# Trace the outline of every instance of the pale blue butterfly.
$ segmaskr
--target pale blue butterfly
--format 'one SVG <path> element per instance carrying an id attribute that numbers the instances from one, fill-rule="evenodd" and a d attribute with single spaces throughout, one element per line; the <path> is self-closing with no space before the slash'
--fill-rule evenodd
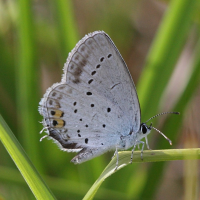
<path id="1" fill-rule="evenodd" d="M 132 151 L 131 162 L 136 145 L 142 144 L 141 157 L 144 149 L 144 142 L 140 140 L 145 138 L 148 150 L 149 148 L 147 136 L 153 128 L 163 135 L 171 145 L 171 142 L 164 134 L 153 127 L 140 122 L 141 114 L 138 98 L 135 86 L 127 67 L 122 57 L 113 42 L 107 34 L 102 31 L 97 31 L 87 35 L 79 41 L 68 57 L 63 70 L 64 72 L 61 82 L 53 84 L 46 92 L 40 103 L 39 110 L 40 114 L 44 117 L 43 122 L 44 128 L 48 134 L 42 138 L 48 137 L 54 140 L 62 150 L 70 152 L 79 152 L 71 161 L 76 164 L 84 162 L 111 150 L 115 150 L 115 155 L 117 155 L 117 159 L 116 168 L 118 164 L 118 150 L 126 150 L 133 147 Z M 171 113 L 178 114 L 178 112 L 168 112 Z"/>

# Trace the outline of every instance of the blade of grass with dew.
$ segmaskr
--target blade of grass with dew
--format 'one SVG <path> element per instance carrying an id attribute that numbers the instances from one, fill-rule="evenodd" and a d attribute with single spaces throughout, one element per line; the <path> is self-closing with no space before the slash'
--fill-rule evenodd
<path id="1" fill-rule="evenodd" d="M 172 133 L 172 129 L 175 134 L 179 129 L 185 116 L 184 115 L 186 109 L 188 104 L 192 98 L 197 88 L 199 87 L 200 83 L 200 40 L 199 40 L 196 48 L 194 62 L 193 71 L 190 77 L 187 85 L 184 91 L 180 97 L 178 103 L 175 105 L 174 110 L 177 110 L 181 112 L 180 116 L 175 118 L 169 117 L 166 121 L 162 130 L 165 133 L 169 133 L 168 136 L 173 142 L 177 139 L 177 135 Z M 164 167 L 164 163 L 160 163 L 155 165 L 154 164 L 152 165 L 148 172 L 147 180 L 143 189 L 141 192 L 140 198 L 143 199 L 151 197 L 153 198 L 156 189 L 159 182 L 160 178 L 155 179 L 154 175 L 153 177 L 155 170 L 158 178 L 159 177 L 161 176 L 163 167 Z M 168 148 L 167 145 L 168 145 L 166 141 L 162 140 L 160 140 L 157 146 L 158 150 L 160 148 Z"/>
<path id="2" fill-rule="evenodd" d="M 35 33 L 34 35 L 35 29 L 33 23 L 32 13 L 31 10 L 32 6 L 31 5 L 32 1 L 28 0 L 19 0 L 18 5 L 18 58 L 18 62 L 16 70 L 17 74 L 16 81 L 17 79 L 17 103 L 18 117 L 20 125 L 20 130 L 19 139 L 23 144 L 24 147 L 36 166 L 42 170 L 43 168 L 40 161 L 39 144 L 39 131 L 38 121 L 39 117 L 38 108 L 39 97 L 38 88 L 37 67 L 36 60 Z"/>
<path id="3" fill-rule="evenodd" d="M 21 173 L 34 195 L 37 199 L 46 199 L 51 200 L 55 199 L 55 198 L 40 176 L 21 146 L 10 129 L 7 125 L 5 121 L 3 119 L 1 115 L 0 116 L 0 139 L 6 149 Z"/>
<path id="4" fill-rule="evenodd" d="M 181 160 L 185 160 L 190 159 L 188 160 L 196 159 L 200 159 L 200 148 L 196 148 L 192 149 L 182 149 L 164 150 L 144 151 L 143 156 L 143 160 L 141 160 L 141 152 L 139 151 L 134 152 L 133 161 L 133 163 L 138 162 L 159 162 L 164 161 Z M 132 151 L 122 151 L 124 152 L 119 152 L 119 166 L 117 170 L 115 172 L 116 162 L 116 157 L 114 157 L 96 181 L 87 193 L 83 199 L 86 200 L 94 199 L 93 198 L 99 188 L 105 179 L 117 171 L 129 164 L 130 164 L 131 152 Z"/>

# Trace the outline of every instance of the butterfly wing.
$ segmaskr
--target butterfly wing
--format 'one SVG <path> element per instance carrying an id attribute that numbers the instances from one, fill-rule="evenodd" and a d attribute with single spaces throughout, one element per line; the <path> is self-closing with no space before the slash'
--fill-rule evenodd
<path id="1" fill-rule="evenodd" d="M 114 149 L 119 142 L 121 136 L 127 136 L 132 130 L 134 134 L 139 130 L 140 122 L 140 108 L 135 87 L 127 67 L 124 61 L 116 47 L 108 35 L 100 30 L 87 35 L 81 40 L 77 44 L 70 54 L 64 67 L 64 73 L 61 82 L 55 84 L 49 88 L 40 103 L 39 111 L 44 118 L 43 122 L 48 131 L 48 135 L 54 139 L 63 150 L 70 151 L 76 151 L 80 153 L 71 161 L 76 163 L 80 163 L 102 154 L 107 151 Z"/>

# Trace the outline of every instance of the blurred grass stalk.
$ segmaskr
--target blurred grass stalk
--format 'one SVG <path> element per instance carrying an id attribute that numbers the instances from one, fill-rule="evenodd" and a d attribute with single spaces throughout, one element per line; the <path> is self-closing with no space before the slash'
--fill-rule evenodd
<path id="1" fill-rule="evenodd" d="M 158 109 L 160 99 L 167 85 L 174 67 L 178 59 L 191 28 L 193 15 L 194 16 L 197 10 L 195 6 L 198 1 L 192 0 L 172 0 L 162 22 L 146 62 L 145 70 L 140 80 L 139 89 L 139 94 L 141 94 L 141 103 L 144 107 L 143 113 L 152 115 L 156 108 Z M 178 132 L 184 118 L 184 113 L 199 83 L 200 74 L 199 69 L 200 69 L 199 62 L 199 54 L 197 51 L 193 67 L 193 71 L 188 83 L 183 93 L 179 98 L 178 103 L 174 106 L 173 111 L 181 111 L 181 115 L 177 117 L 169 117 L 166 121 L 162 130 L 173 142 L 177 137 Z M 147 174 L 144 185 L 138 196 L 139 199 L 154 199 L 161 178 L 163 173 L 164 163 L 155 163 L 157 164 L 152 164 Z M 161 149 L 168 148 L 168 143 L 164 140 L 160 140 L 156 148 Z"/>
<path id="2" fill-rule="evenodd" d="M 192 24 L 192 17 L 194 16 L 195 10 L 196 0 L 171 0 L 156 35 L 146 60 L 144 70 L 137 85 L 138 93 L 142 110 L 142 116 L 148 119 L 156 113 L 157 113 L 161 97 L 169 81 L 175 66 L 184 46 Z"/>
<path id="3" fill-rule="evenodd" d="M 184 163 L 184 182 L 184 200 L 192 199 L 193 200 L 197 200 L 199 195 L 199 183 L 197 173 L 198 175 L 199 167 L 198 160 L 192 160 L 194 161 L 189 160 L 185 160 Z"/>
<path id="4" fill-rule="evenodd" d="M 36 56 L 36 51 L 35 28 L 33 23 L 32 2 L 31 0 L 18 0 L 18 24 L 17 29 L 18 33 L 17 62 L 16 72 L 17 98 L 17 109 L 19 128 L 18 132 L 20 133 L 18 137 L 21 143 L 32 160 L 35 165 L 42 171 L 42 167 L 40 158 L 38 137 L 39 130 L 36 124 L 39 120 L 39 116 L 37 108 L 39 99 L 38 91 L 39 85 L 38 78 L 38 66 Z"/>
<path id="5" fill-rule="evenodd" d="M 31 162 L 21 146 L 10 129 L 7 125 L 5 121 L 3 119 L 1 115 L 0 116 L 0 139 L 6 149 L 10 155 L 14 162 L 17 167 L 26 181 L 31 190 L 36 198 L 37 199 L 46 199 L 51 200 L 55 199 L 55 198 L 40 176 L 39 174 Z"/>
<path id="6" fill-rule="evenodd" d="M 182 114 L 177 118 L 171 118 L 171 117 L 167 119 L 162 129 L 163 133 L 169 133 L 168 135 L 172 141 L 176 141 L 178 136 L 173 133 L 178 133 L 180 127 L 185 116 L 184 115 L 185 111 L 195 92 L 198 87 L 199 87 L 200 83 L 200 38 L 197 43 L 196 48 L 195 55 L 192 68 L 193 68 L 193 70 L 185 89 L 181 95 L 178 102 L 177 103 L 174 107 L 174 110 L 179 110 Z M 164 166 L 164 163 L 160 163 L 158 164 L 153 164 L 148 171 L 148 174 L 146 179 L 145 186 L 143 189 L 143 193 L 141 192 L 142 199 L 143 198 L 151 195 L 154 196 L 161 177 Z M 167 146 L 166 141 L 162 140 L 160 140 L 158 145 L 157 146 L 158 149 L 163 148 L 167 148 Z M 145 194 L 144 193 L 145 190 L 148 194 L 149 195 Z M 155 174 L 156 172 L 156 176 L 155 178 Z"/>
<path id="7" fill-rule="evenodd" d="M 69 52 L 74 48 L 75 44 L 79 41 L 78 32 L 76 25 L 77 24 L 74 17 L 73 7 L 72 2 L 74 1 L 68 0 L 60 0 L 58 1 L 52 1 L 53 6 L 56 12 L 56 18 L 57 18 L 56 22 L 58 33 L 61 49 L 61 53 L 63 61 L 64 62 L 65 62 Z"/>
<path id="8" fill-rule="evenodd" d="M 198 199 L 199 193 L 199 183 L 197 173 L 198 175 L 198 163 L 200 163 L 196 160 L 192 161 L 185 160 L 187 161 L 184 161 L 184 176 L 185 174 L 184 181 L 184 192 L 185 190 L 184 198 L 185 200 L 190 199 Z M 199 40 L 197 44 L 197 48 L 195 53 L 194 64 L 194 69 L 191 78 L 192 81 L 188 83 L 188 87 L 187 91 L 190 92 L 193 88 L 197 88 L 200 84 L 200 37 Z M 191 132 L 193 140 L 189 139 L 189 141 L 185 141 L 185 145 L 187 149 L 188 146 L 198 146 L 198 142 L 194 139 L 195 137 L 195 133 L 193 132 Z M 184 102 L 186 97 L 191 94 L 186 93 L 184 97 L 183 95 Z M 199 131 L 197 127 L 197 135 Z"/>
<path id="9" fill-rule="evenodd" d="M 199 161 L 197 160 L 186 160 L 182 163 L 184 164 L 183 168 L 184 178 L 183 176 L 184 186 L 184 200 L 186 200 L 190 199 L 195 200 L 199 199 L 199 179 L 198 181 Z M 188 138 L 184 140 L 184 146 L 185 148 L 190 147 L 191 149 L 191 145 L 193 147 L 198 147 L 198 137 L 199 129 L 197 125 L 196 130 L 194 127 L 190 133 L 190 128 L 186 128 L 189 136 Z M 198 123 L 189 122 L 193 125 L 192 126 Z M 191 122 L 192 121 L 194 120 L 192 116 L 191 118 Z M 199 44 L 199 48 L 200 50 L 200 46 Z M 193 116 L 195 115 L 191 115 Z M 196 131 L 194 131 L 195 129 Z M 196 134 L 194 133 L 196 132 Z"/>
<path id="10" fill-rule="evenodd" d="M 1 93 L 0 109 L 1 113 L 8 122 L 10 127 L 13 129 L 17 126 L 16 117 L 16 89 L 15 84 L 16 86 L 15 75 L 15 68 L 13 67 L 15 64 L 14 59 L 11 59 L 13 56 L 11 48 L 8 42 L 7 37 L 5 40 L 4 36 L 11 22 L 10 21 L 11 17 L 7 17 L 6 13 L 7 13 L 9 9 L 5 6 L 3 1 L 0 1 L 0 67 L 1 71 L 0 76 L 0 95 Z"/>

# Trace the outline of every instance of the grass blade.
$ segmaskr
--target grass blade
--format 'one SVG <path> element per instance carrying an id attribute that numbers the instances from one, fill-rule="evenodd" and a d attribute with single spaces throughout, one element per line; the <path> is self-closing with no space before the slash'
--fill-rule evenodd
<path id="1" fill-rule="evenodd" d="M 18 119 L 20 124 L 19 128 L 20 133 L 18 137 L 22 143 L 28 154 L 31 158 L 36 166 L 42 168 L 39 157 L 39 133 L 39 127 L 37 123 L 39 118 L 38 107 L 39 98 L 38 87 L 39 84 L 38 81 L 36 54 L 35 30 L 33 22 L 32 14 L 31 9 L 31 1 L 24 0 L 20 0 L 18 5 L 19 7 L 19 15 L 18 36 L 18 56 L 17 54 L 18 61 L 16 70 L 17 78 L 16 76 L 17 94 L 17 109 Z"/>
<path id="2" fill-rule="evenodd" d="M 34 195 L 37 199 L 47 199 L 51 200 L 55 199 L 55 198 L 42 179 L 24 151 L 19 143 L 6 123 L 0 115 L 0 138 L 3 144 L 13 160 L 24 178 L 32 191 Z"/>
<path id="3" fill-rule="evenodd" d="M 138 162 L 157 162 L 166 161 L 181 160 L 185 160 L 200 159 L 200 150 L 199 148 L 196 148 L 192 149 L 182 149 L 164 150 L 144 151 L 143 156 L 143 160 L 141 160 L 141 152 L 139 151 L 134 152 L 133 161 L 133 163 Z M 93 199 L 94 196 L 98 189 L 105 179 L 115 173 L 116 161 L 116 157 L 114 157 L 105 169 L 100 176 L 87 193 L 83 199 L 88 200 Z M 122 151 L 124 152 L 119 152 L 119 166 L 117 170 L 117 171 L 129 164 L 130 164 L 131 152 L 132 151 Z"/>

